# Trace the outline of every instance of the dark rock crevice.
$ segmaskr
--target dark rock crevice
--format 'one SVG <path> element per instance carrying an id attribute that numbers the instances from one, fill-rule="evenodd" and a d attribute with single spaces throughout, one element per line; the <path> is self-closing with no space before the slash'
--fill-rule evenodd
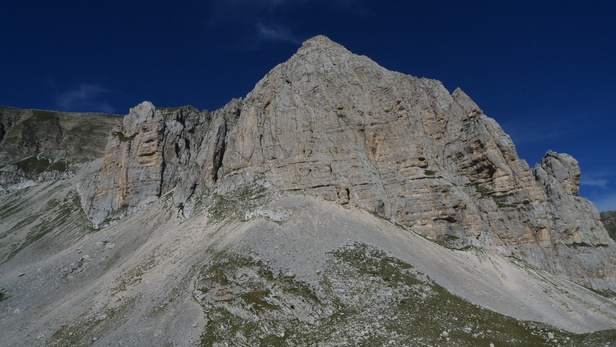
<path id="1" fill-rule="evenodd" d="M 227 125 L 225 121 L 219 128 L 213 159 L 212 173 L 211 173 L 213 181 L 217 182 L 219 178 L 218 175 L 219 170 L 222 168 L 223 164 L 224 156 L 226 148 L 226 140 L 225 140 L 227 132 Z"/>

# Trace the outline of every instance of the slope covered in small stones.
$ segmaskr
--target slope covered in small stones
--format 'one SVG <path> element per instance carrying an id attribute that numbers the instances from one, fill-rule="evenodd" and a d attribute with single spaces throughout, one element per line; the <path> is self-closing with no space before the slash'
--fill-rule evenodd
<path id="1" fill-rule="evenodd" d="M 434 345 L 452 343 L 459 346 L 471 346 L 497 344 L 526 346 L 547 344 L 562 345 L 590 345 L 616 338 L 616 331 L 608 331 L 592 334 L 574 335 L 545 324 L 514 319 L 475 305 L 454 295 L 408 264 L 366 244 L 354 243 L 325 254 L 324 269 L 318 276 L 318 285 L 312 286 L 298 279 L 293 273 L 270 268 L 265 261 L 241 254 L 221 253 L 202 269 L 195 283 L 195 298 L 203 306 L 208 322 L 201 337 L 202 345 L 209 346 L 232 341 L 251 345 L 264 344 L 302 346 L 323 344 L 344 345 Z"/>
<path id="2" fill-rule="evenodd" d="M 52 233 L 46 233 L 0 265 L 0 330 L 3 336 L 0 345 L 203 345 L 225 342 L 235 345 L 273 344 L 302 345 L 317 343 L 350 345 L 387 343 L 420 345 L 453 344 L 473 346 L 478 344 L 539 345 L 594 345 L 611 341 L 614 331 L 616 324 L 616 306 L 614 301 L 571 282 L 497 254 L 473 248 L 463 251 L 444 248 L 392 223 L 361 210 L 305 196 L 289 197 L 263 205 L 259 193 L 253 191 L 200 206 L 189 219 L 174 205 L 171 193 L 103 230 L 92 230 L 84 217 L 59 220 Z M 50 201 L 70 199 L 75 185 L 93 172 L 86 170 L 67 180 L 40 184 L 26 192 L 17 191 L 1 195 L 18 204 L 33 204 L 32 194 L 42 196 L 36 203 L 47 207 Z M 29 215 L 21 210 L 2 220 L 12 224 Z M 42 219 L 55 215 L 54 208 L 41 210 Z"/>

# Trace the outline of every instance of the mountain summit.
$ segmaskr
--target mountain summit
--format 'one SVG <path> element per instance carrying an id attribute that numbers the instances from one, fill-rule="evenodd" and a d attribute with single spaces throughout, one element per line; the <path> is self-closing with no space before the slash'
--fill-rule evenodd
<path id="1" fill-rule="evenodd" d="M 7 301 L 0 320 L 3 331 L 25 331 L 31 336 L 44 336 L 49 344 L 108 343 L 118 339 L 141 345 L 154 343 L 159 335 L 181 344 L 237 343 L 334 344 L 436 344 L 448 340 L 451 333 L 476 345 L 484 335 L 472 329 L 496 331 L 489 337 L 504 343 L 531 343 L 535 335 L 553 339 L 546 329 L 501 317 L 496 312 L 519 319 L 544 322 L 575 333 L 616 328 L 616 304 L 586 288 L 610 294 L 616 293 L 616 245 L 607 233 L 593 204 L 578 196 L 580 172 L 576 159 L 550 150 L 534 169 L 518 157 L 510 137 L 459 88 L 451 94 L 439 81 L 388 71 L 367 57 L 356 55 L 322 35 L 306 41 L 290 59 L 272 69 L 244 99 L 234 99 L 216 112 L 200 111 L 192 107 L 158 108 L 146 100 L 121 119 L 107 116 L 98 132 L 91 135 L 93 144 L 106 138 L 106 146 L 77 157 L 74 151 L 58 151 L 66 136 L 45 137 L 39 130 L 46 124 L 58 124 L 58 135 L 74 128 L 52 112 L 42 115 L 29 110 L 0 109 L 0 134 L 2 201 L 2 250 L 1 279 Z M 511 323 L 527 335 L 511 337 Z M 19 312 L 23 320 L 9 320 L 9 312 Z M 33 324 L 30 320 L 40 309 L 46 313 Z M 471 326 L 458 325 L 473 316 Z M 27 303 L 43 296 L 38 306 Z M 19 332 L 6 341 L 18 342 Z M 63 162 L 63 171 L 53 164 Z"/>
<path id="2" fill-rule="evenodd" d="M 147 102 L 135 107 L 109 141 L 103 166 L 97 180 L 81 194 L 85 210 L 96 225 L 128 214 L 172 191 L 175 204 L 190 214 L 195 197 L 214 192 L 225 195 L 241 189 L 264 189 L 272 196 L 305 194 L 365 210 L 400 224 L 426 237 L 459 249 L 470 246 L 484 248 L 521 259 L 539 268 L 558 274 L 595 289 L 615 290 L 616 266 L 611 259 L 616 247 L 606 233 L 593 204 L 578 196 L 580 171 L 576 161 L 568 155 L 548 152 L 540 165 L 532 169 L 517 156 L 514 144 L 495 121 L 489 117 L 459 88 L 452 94 L 438 81 L 388 71 L 366 57 L 355 55 L 322 35 L 305 42 L 295 55 L 269 72 L 243 100 L 235 100 L 213 114 L 188 108 L 171 111 L 157 108 Z"/>

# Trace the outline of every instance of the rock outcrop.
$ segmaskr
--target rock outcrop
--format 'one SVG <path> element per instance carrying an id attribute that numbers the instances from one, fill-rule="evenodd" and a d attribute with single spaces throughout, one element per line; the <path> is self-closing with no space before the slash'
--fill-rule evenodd
<path id="1" fill-rule="evenodd" d="M 616 211 L 606 211 L 604 212 L 600 212 L 600 216 L 601 220 L 605 227 L 609 235 L 612 239 L 616 240 Z"/>
<path id="2" fill-rule="evenodd" d="M 132 109 L 124 119 L 123 125 L 113 130 L 109 138 L 105 152 L 103 166 L 94 185 L 80 187 L 84 192 L 84 206 L 95 226 L 120 218 L 142 207 L 173 190 L 174 203 L 178 206 L 183 206 L 193 194 L 198 185 L 202 191 L 211 187 L 218 179 L 218 170 L 221 166 L 226 142 L 227 124 L 232 124 L 239 111 L 234 107 L 235 101 L 216 112 L 199 111 L 191 106 L 180 107 L 173 109 L 157 109 L 149 102 L 144 102 Z"/>
<path id="3" fill-rule="evenodd" d="M 363 209 L 398 223 L 426 237 L 456 248 L 471 246 L 486 248 L 524 260 L 536 267 L 564 275 L 591 288 L 616 290 L 616 266 L 612 259 L 616 245 L 608 236 L 593 205 L 578 195 L 580 171 L 576 161 L 568 155 L 548 152 L 540 165 L 532 169 L 518 157 L 513 143 L 496 122 L 490 118 L 459 88 L 451 94 L 439 81 L 415 77 L 387 70 L 366 57 L 355 55 L 322 35 L 305 42 L 295 55 L 269 72 L 243 100 L 235 100 L 216 112 L 201 112 L 189 107 L 176 110 L 158 109 L 146 102 L 131 110 L 122 127 L 110 137 L 97 184 L 84 192 L 84 207 L 96 225 L 129 213 L 172 191 L 176 206 L 190 205 L 197 197 L 214 194 L 226 195 L 243 187 L 261 187 L 273 195 L 306 194 Z"/>

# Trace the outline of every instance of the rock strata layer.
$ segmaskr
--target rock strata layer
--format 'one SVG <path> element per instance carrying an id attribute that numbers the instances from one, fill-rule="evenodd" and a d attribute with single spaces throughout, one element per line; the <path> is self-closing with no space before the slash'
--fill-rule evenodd
<path id="1" fill-rule="evenodd" d="M 205 196 L 230 194 L 244 188 L 266 190 L 270 196 L 305 194 L 363 209 L 402 225 L 428 238 L 453 248 L 482 247 L 524 260 L 534 266 L 566 277 L 595 289 L 616 291 L 615 243 L 608 235 L 593 204 L 578 196 L 580 171 L 577 161 L 568 155 L 548 151 L 541 163 L 532 169 L 518 157 L 514 144 L 493 118 L 489 118 L 460 88 L 451 93 L 438 81 L 415 77 L 387 70 L 366 57 L 353 54 L 322 35 L 306 41 L 295 55 L 269 72 L 244 99 L 234 100 L 216 112 L 199 111 L 191 107 L 162 109 L 145 102 L 132 109 L 110 136 L 105 150 L 104 163 L 96 180 L 81 188 L 83 208 L 96 226 L 126 215 L 171 192 L 176 206 L 193 206 Z"/>

